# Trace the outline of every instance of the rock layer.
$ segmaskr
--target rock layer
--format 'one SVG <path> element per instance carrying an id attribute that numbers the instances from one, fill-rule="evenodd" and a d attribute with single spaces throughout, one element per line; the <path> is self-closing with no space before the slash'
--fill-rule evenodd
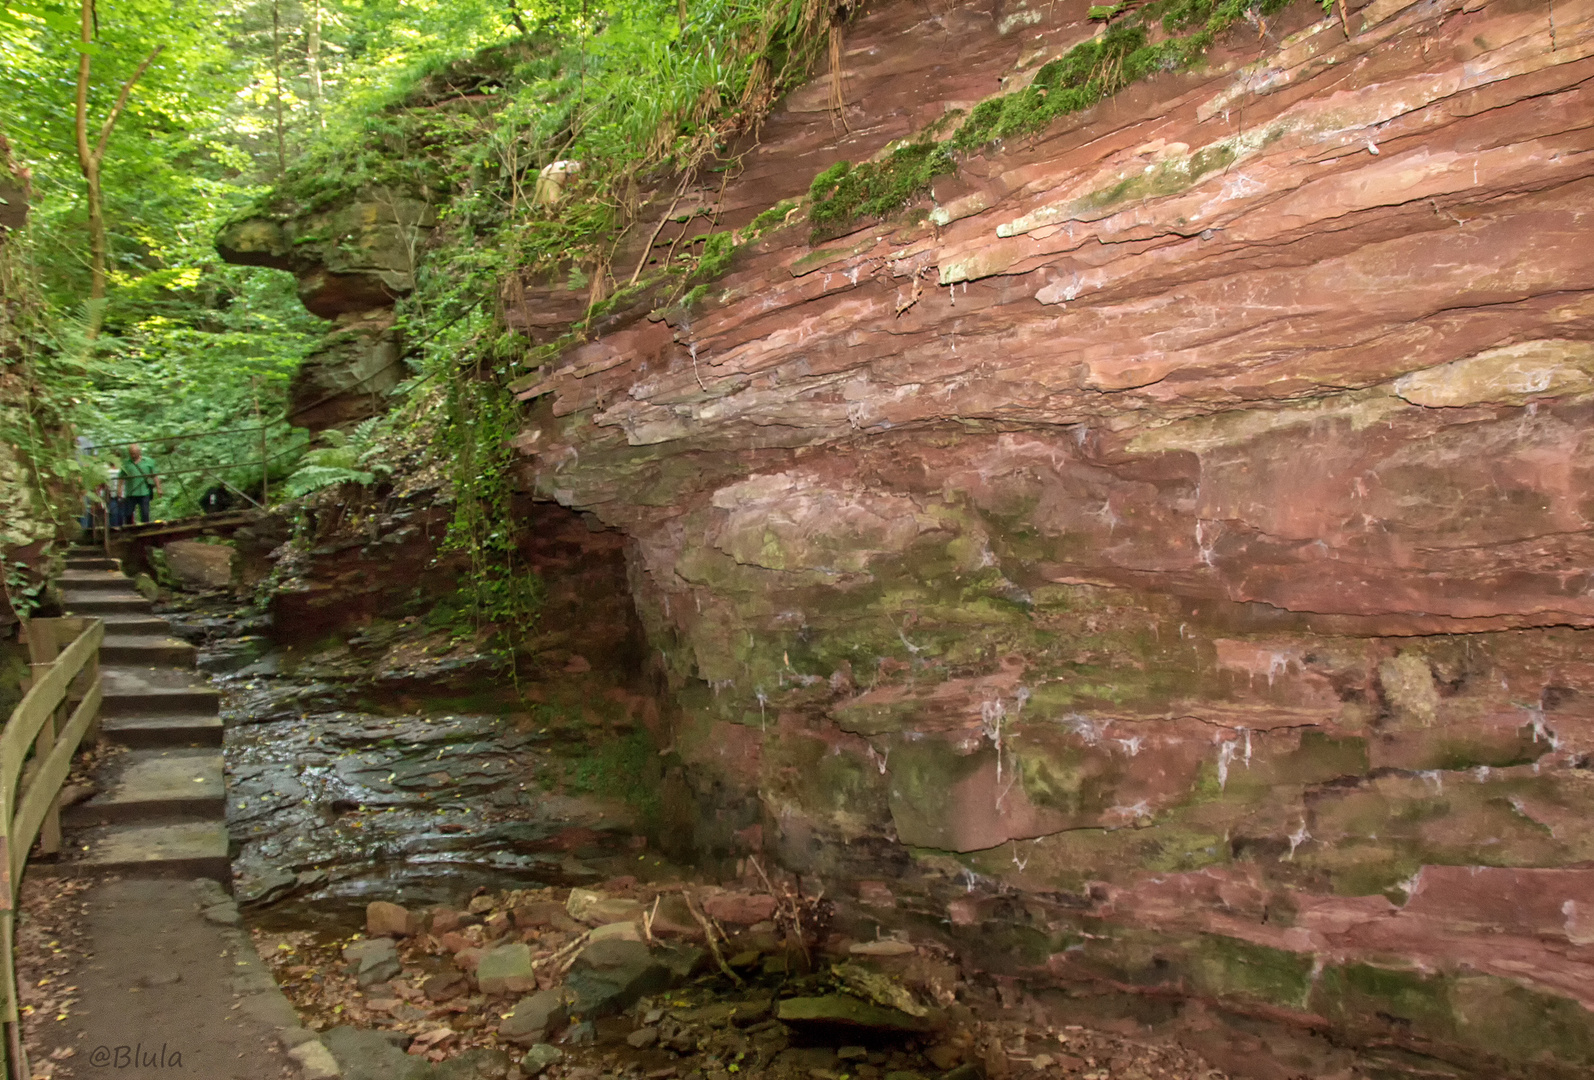
<path id="1" fill-rule="evenodd" d="M 531 380 L 532 421 L 519 440 L 526 486 L 628 534 L 633 596 L 683 711 L 671 736 L 704 800 L 698 842 L 726 853 L 766 844 L 805 872 L 881 877 L 919 918 L 946 920 L 983 963 L 1040 984 L 1190 997 L 1508 1075 L 1579 1076 L 1594 1065 L 1594 852 L 1585 833 L 1594 745 L 1589 422 L 1594 351 L 1594 5 L 1382 0 L 1327 20 L 1300 4 L 1259 29 L 1232 32 L 1197 73 L 1162 76 L 1030 138 L 985 149 L 907 213 L 813 248 L 797 221 L 750 246 L 690 318 L 625 314 Z M 858 159 L 1031 73 L 1091 30 L 1080 3 L 992 11 L 883 3 L 848 31 L 845 132 L 822 110 L 828 85 L 797 92 L 724 191 L 723 222 L 746 222 L 840 156 Z M 537 331 L 570 297 L 515 282 L 510 321 Z"/>
<path id="2" fill-rule="evenodd" d="M 387 410 L 382 397 L 406 375 L 392 309 L 396 299 L 413 291 L 420 254 L 436 225 L 436 213 L 425 201 L 384 188 L 371 188 L 330 207 L 314 208 L 281 198 L 264 213 L 230 222 L 217 237 L 216 246 L 223 259 L 234 264 L 264 266 L 295 273 L 300 298 L 310 313 L 335 321 L 325 340 L 297 371 L 290 389 L 289 421 L 314 430 L 345 426 Z"/>

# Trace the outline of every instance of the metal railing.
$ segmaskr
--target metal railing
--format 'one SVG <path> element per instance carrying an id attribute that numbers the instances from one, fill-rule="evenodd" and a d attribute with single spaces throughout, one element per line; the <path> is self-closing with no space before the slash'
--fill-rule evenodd
<path id="1" fill-rule="evenodd" d="M 0 894 L 0 982 L 6 1038 L 0 1052 L 4 1054 L 7 1076 L 17 1080 L 30 1078 L 21 1029 L 14 947 L 16 908 L 23 871 L 36 838 L 42 855 L 60 852 L 61 842 L 59 795 L 80 743 L 96 734 L 102 693 L 98 651 L 104 636 L 104 622 L 98 618 L 31 619 L 26 625 L 32 671 L 31 686 L 0 732 L 0 873 L 4 879 Z"/>

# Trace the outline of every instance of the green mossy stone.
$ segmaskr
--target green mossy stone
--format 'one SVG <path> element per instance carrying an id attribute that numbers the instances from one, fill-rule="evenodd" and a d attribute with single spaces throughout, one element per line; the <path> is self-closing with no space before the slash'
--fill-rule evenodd
<path id="1" fill-rule="evenodd" d="M 1298 749 L 1286 755 L 1271 767 L 1275 782 L 1302 784 L 1317 784 L 1346 777 L 1365 776 L 1369 770 L 1367 740 L 1359 737 L 1335 737 L 1325 732 L 1309 730 L 1302 732 Z"/>
<path id="2" fill-rule="evenodd" d="M 1306 1009 L 1312 987 L 1314 956 L 1271 948 L 1219 935 L 1203 935 L 1191 951 L 1189 962 L 1191 981 L 1203 993 L 1223 998 L 1234 998 L 1294 1009 Z"/>
<path id="3" fill-rule="evenodd" d="M 950 744 L 936 737 L 902 743 L 894 748 L 891 759 L 890 812 L 900 841 L 906 845 L 957 851 L 961 823 L 953 819 L 959 809 L 948 800 L 948 792 L 983 768 L 995 766 L 995 750 L 986 744 L 971 754 L 961 754 Z"/>

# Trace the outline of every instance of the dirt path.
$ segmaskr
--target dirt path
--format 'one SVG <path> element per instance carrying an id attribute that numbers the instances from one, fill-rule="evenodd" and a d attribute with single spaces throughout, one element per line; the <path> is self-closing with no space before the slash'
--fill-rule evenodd
<path id="1" fill-rule="evenodd" d="M 215 1080 L 311 1080 L 332 1075 L 330 1058 L 311 1032 L 303 1028 L 245 935 L 237 927 L 237 910 L 213 881 L 56 879 L 37 875 L 24 884 L 18 933 L 19 980 L 32 1077 L 143 1080 L 187 1076 Z"/>

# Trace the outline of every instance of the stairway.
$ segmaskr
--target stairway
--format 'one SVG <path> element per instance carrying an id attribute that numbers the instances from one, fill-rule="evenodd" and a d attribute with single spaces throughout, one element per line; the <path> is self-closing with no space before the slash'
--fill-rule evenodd
<path id="1" fill-rule="evenodd" d="M 97 794 L 62 815 L 72 870 L 115 874 L 138 877 L 212 877 L 231 888 L 219 695 L 195 669 L 195 647 L 170 636 L 168 625 L 120 571 L 119 561 L 80 549 L 68 554 L 66 571 L 59 580 L 67 614 L 104 618 L 106 631 L 100 654 L 103 688 L 100 736 L 128 750 L 108 759 L 95 776 Z"/>

